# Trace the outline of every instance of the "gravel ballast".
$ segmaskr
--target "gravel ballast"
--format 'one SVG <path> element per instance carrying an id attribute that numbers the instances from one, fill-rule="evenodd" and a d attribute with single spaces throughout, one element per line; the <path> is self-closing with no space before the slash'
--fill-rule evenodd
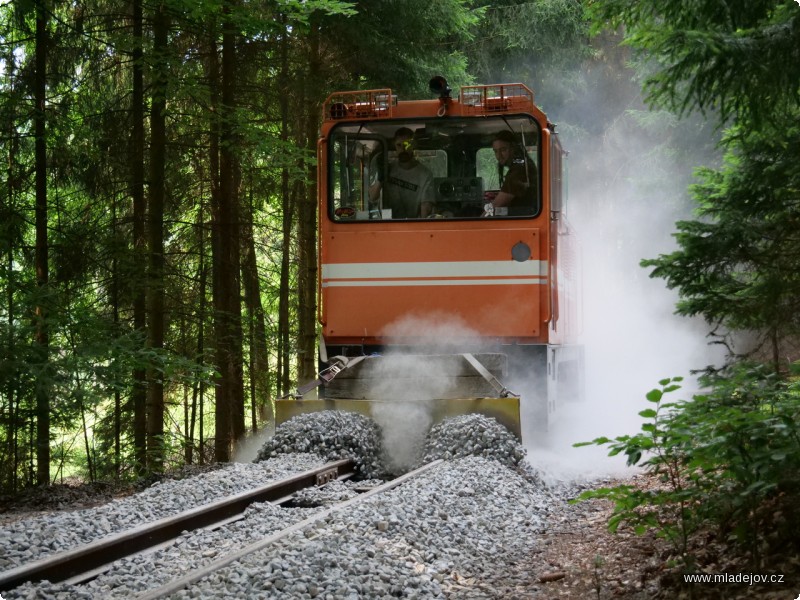
<path id="1" fill-rule="evenodd" d="M 389 491 L 364 499 L 348 509 L 338 510 L 258 552 L 251 554 L 172 596 L 176 598 L 321 598 L 339 600 L 362 598 L 503 598 L 509 584 L 502 575 L 531 555 L 551 509 L 563 503 L 566 493 L 545 488 L 533 474 L 515 437 L 492 420 L 475 414 L 445 421 L 428 433 L 424 454 L 426 460 L 445 459 L 442 463 Z M 261 463 L 233 466 L 190 479 L 161 483 L 136 496 L 93 509 L 16 522 L 14 531 L 0 530 L 0 536 L 17 539 L 19 549 L 32 531 L 28 547 L 41 555 L 42 538 L 53 530 L 95 530 L 95 534 L 70 535 L 66 546 L 90 541 L 109 532 L 93 526 L 105 518 L 111 528 L 133 526 L 187 509 L 198 494 L 206 502 L 237 491 L 242 478 L 252 486 L 318 466 L 341 457 L 357 458 L 364 479 L 382 471 L 380 434 L 369 419 L 352 413 L 316 414 L 281 425 L 260 453 Z M 188 532 L 168 547 L 116 562 L 111 570 L 85 585 L 27 584 L 8 593 L 3 598 L 105 599 L 130 598 L 174 579 L 304 519 L 335 503 L 355 498 L 360 490 L 381 484 L 378 479 L 334 483 L 299 493 L 290 509 L 263 503 L 251 506 L 243 519 L 213 531 Z M 367 451 L 352 440 L 363 440 Z"/>
<path id="2" fill-rule="evenodd" d="M 446 598 L 457 592 L 459 598 L 480 598 L 493 597 L 486 587 L 504 562 L 518 558 L 531 550 L 553 499 L 548 492 L 536 487 L 525 478 L 494 460 L 472 456 L 445 462 L 396 488 L 313 525 L 270 550 L 254 554 L 173 596 L 185 599 L 213 598 L 223 595 L 247 598 L 324 598 L 333 600 L 364 598 Z"/>
<path id="3" fill-rule="evenodd" d="M 10 523 L 0 529 L 0 571 L 7 570 L 19 565 L 88 543 L 109 535 L 188 510 L 224 497 L 282 479 L 294 474 L 321 466 L 325 461 L 318 456 L 309 454 L 295 455 L 290 454 L 257 464 L 237 463 L 191 478 L 179 480 L 163 480 L 137 494 L 112 501 L 102 506 L 70 512 L 56 512 Z"/>

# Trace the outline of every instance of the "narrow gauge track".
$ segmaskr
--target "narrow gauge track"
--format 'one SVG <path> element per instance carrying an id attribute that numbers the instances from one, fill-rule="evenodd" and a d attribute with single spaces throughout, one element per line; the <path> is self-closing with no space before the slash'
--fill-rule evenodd
<path id="1" fill-rule="evenodd" d="M 443 462 L 440 458 L 434 461 L 363 493 L 356 497 L 346 501 L 338 503 L 288 527 L 232 553 L 228 554 L 165 585 L 148 591 L 136 597 L 136 600 L 156 600 L 169 596 L 240 559 L 246 556 L 257 552 L 293 533 L 301 530 L 315 522 L 325 518 L 333 512 L 346 509 L 370 497 L 389 490 L 419 475 Z"/>
<path id="2" fill-rule="evenodd" d="M 0 591 L 10 590 L 26 582 L 35 582 L 46 580 L 53 582 L 81 583 L 95 577 L 114 561 L 149 550 L 173 540 L 186 531 L 217 526 L 238 519 L 249 505 L 258 502 L 281 503 L 291 498 L 292 494 L 309 487 L 323 485 L 333 480 L 350 478 L 354 472 L 355 464 L 350 460 L 339 460 L 260 487 L 209 503 L 172 516 L 109 536 L 83 546 L 56 554 L 0 573 Z"/>

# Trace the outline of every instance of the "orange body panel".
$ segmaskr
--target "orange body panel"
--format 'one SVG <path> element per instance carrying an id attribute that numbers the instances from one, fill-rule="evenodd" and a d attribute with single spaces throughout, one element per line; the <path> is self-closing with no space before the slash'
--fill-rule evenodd
<path id="1" fill-rule="evenodd" d="M 322 325 L 326 340 L 377 343 L 390 334 L 399 335 L 391 328 L 404 320 L 417 317 L 459 321 L 482 337 L 538 339 L 542 335 L 541 302 L 546 299 L 547 282 L 546 249 L 542 247 L 538 228 L 477 228 L 472 224 L 438 222 L 418 223 L 416 231 L 399 231 L 381 227 L 364 230 L 329 232 L 322 240 Z M 530 259 L 521 263 L 511 259 L 511 250 L 517 244 L 525 244 L 532 250 Z M 425 331 L 408 333 L 423 338 Z"/>
<path id="2" fill-rule="evenodd" d="M 423 330 L 399 331 L 399 324 L 411 318 L 458 320 L 482 338 L 504 343 L 543 344 L 568 341 L 565 328 L 552 319 L 566 316 L 555 263 L 559 228 L 551 211 L 551 132 L 545 115 L 534 104 L 531 90 L 510 100 L 503 95 L 514 86 L 475 86 L 462 91 L 462 98 L 467 94 L 487 94 L 486 88 L 499 88 L 502 93 L 477 107 L 454 100 L 389 101 L 391 90 L 348 92 L 330 97 L 326 104 L 319 148 L 319 212 L 320 234 L 319 263 L 320 321 L 327 344 L 383 344 L 407 336 L 416 342 L 436 333 Z M 458 117 L 480 119 L 493 114 L 530 115 L 540 126 L 541 212 L 530 218 L 457 220 L 431 219 L 364 222 L 346 222 L 328 217 L 327 139 L 337 123 L 413 119 Z M 520 243 L 530 248 L 528 259 L 512 258 L 512 249 Z"/>

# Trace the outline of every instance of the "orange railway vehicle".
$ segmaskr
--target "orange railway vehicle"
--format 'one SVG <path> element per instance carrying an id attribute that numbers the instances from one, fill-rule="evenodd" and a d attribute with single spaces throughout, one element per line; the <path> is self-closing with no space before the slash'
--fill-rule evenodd
<path id="1" fill-rule="evenodd" d="M 298 413 L 332 408 L 361 411 L 386 424 L 412 412 L 426 415 L 422 427 L 449 415 L 476 411 L 495 417 L 524 439 L 550 424 L 562 400 L 582 392 L 583 352 L 577 343 L 579 274 L 577 241 L 565 214 L 564 153 L 552 124 L 535 104 L 532 90 L 521 84 L 465 86 L 454 99 L 444 79 L 435 77 L 430 84 L 438 99 L 399 102 L 390 89 L 344 92 L 331 95 L 326 101 L 318 149 L 319 201 L 319 321 L 321 325 L 319 398 L 295 397 L 277 402 L 278 423 Z M 495 146 L 511 153 L 509 174 L 504 175 Z M 418 163 L 416 176 L 400 167 Z"/>

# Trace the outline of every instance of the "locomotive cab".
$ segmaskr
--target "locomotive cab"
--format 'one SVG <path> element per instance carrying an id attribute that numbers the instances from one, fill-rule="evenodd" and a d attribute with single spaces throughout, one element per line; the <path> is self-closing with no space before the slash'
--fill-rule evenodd
<path id="1" fill-rule="evenodd" d="M 541 183 L 538 176 L 540 131 L 536 121 L 529 117 L 519 116 L 477 120 L 465 118 L 376 122 L 341 124 L 332 129 L 329 145 L 329 214 L 336 221 L 357 220 L 387 220 L 399 218 L 425 218 L 470 219 L 485 216 L 485 207 L 500 190 L 506 167 L 499 164 L 495 157 L 493 142 L 502 131 L 515 140 L 511 148 L 514 161 L 531 166 L 525 173 L 528 192 L 517 206 L 495 211 L 495 216 L 520 216 L 535 217 L 541 210 Z M 430 214 L 406 214 L 393 208 L 391 194 L 393 173 L 402 173 L 400 154 L 392 144 L 396 131 L 407 131 L 412 135 L 406 142 L 408 155 L 430 174 L 430 187 L 414 191 L 434 207 Z M 415 185 L 401 180 L 396 185 Z"/>
<path id="2" fill-rule="evenodd" d="M 578 387 L 583 355 L 577 344 L 577 256 L 573 231 L 565 217 L 562 183 L 563 152 L 552 125 L 533 102 L 533 93 L 521 84 L 464 87 L 456 100 L 444 94 L 438 100 L 400 101 L 388 90 L 342 92 L 327 98 L 318 150 L 319 200 L 319 305 L 321 369 L 337 363 L 337 378 L 322 385 L 319 402 L 293 400 L 278 402 L 278 422 L 298 413 L 327 408 L 347 408 L 373 414 L 376 404 L 410 402 L 424 404 L 435 420 L 444 416 L 477 411 L 496 417 L 524 439 L 523 430 L 545 430 L 567 386 Z M 342 370 L 355 357 L 359 366 Z M 512 385 L 520 388 L 522 395 L 508 392 Z M 419 386 L 423 379 L 433 387 Z"/>

